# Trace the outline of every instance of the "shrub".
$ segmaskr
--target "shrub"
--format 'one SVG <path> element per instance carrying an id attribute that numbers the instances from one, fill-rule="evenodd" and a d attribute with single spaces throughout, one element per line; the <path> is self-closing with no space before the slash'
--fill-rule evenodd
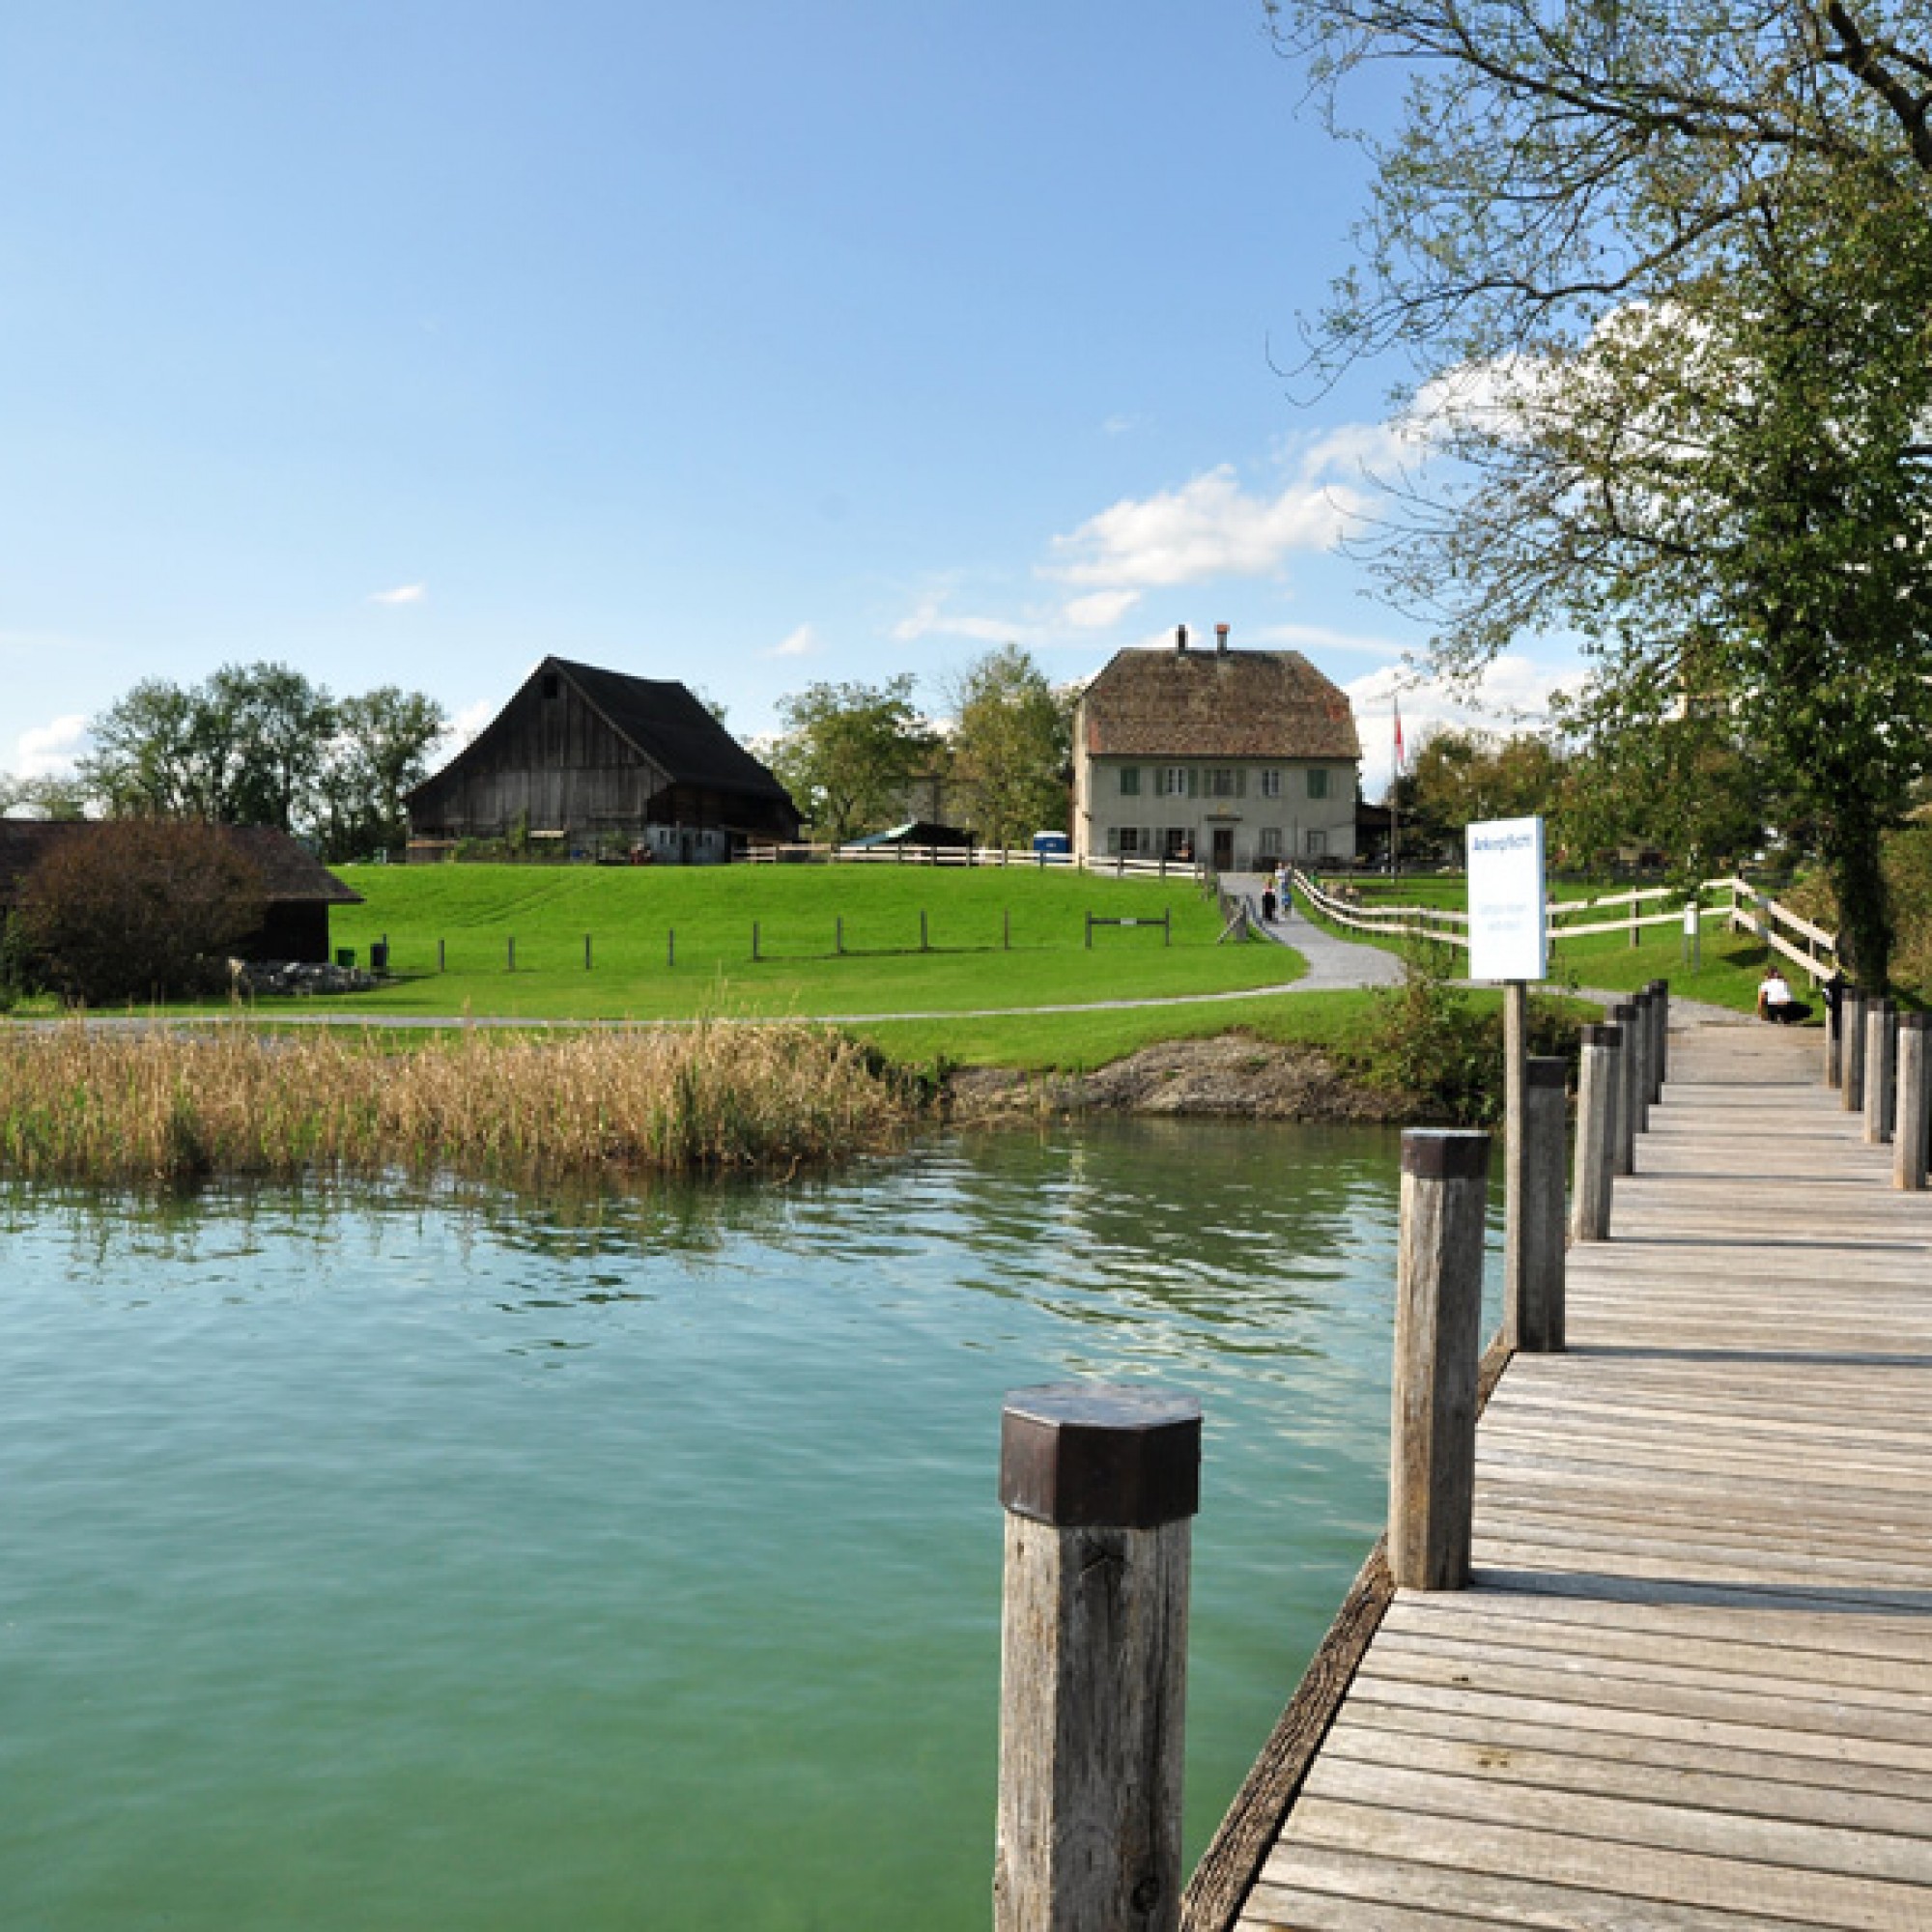
<path id="1" fill-rule="evenodd" d="M 1500 1009 L 1477 1004 L 1451 977 L 1461 960 L 1450 949 L 1421 941 L 1406 951 L 1403 980 L 1375 992 L 1372 1009 L 1354 1043 L 1356 1061 L 1372 1084 L 1411 1095 L 1423 1117 L 1460 1125 L 1498 1125 L 1504 1112 L 1503 1018 Z M 1575 1057 L 1576 1025 L 1548 1002 L 1532 997 L 1528 1004 L 1527 1053 Z"/>
<path id="2" fill-rule="evenodd" d="M 71 1000 L 89 1004 L 165 997 L 224 985 L 227 950 L 263 924 L 266 889 L 257 866 L 221 828 L 195 821 L 125 820 L 99 825 L 53 845 L 22 883 L 16 915 L 22 941 L 43 981 Z"/>

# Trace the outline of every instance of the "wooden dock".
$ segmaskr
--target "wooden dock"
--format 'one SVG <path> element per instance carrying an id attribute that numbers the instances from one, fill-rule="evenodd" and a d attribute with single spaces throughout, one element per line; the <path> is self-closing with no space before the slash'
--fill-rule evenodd
<path id="1" fill-rule="evenodd" d="M 1568 1352 L 1511 1358 L 1479 1422 L 1473 1587 L 1458 1592 L 1376 1592 L 1373 1562 L 1316 1668 L 1347 1692 L 1288 1717 L 1257 1776 L 1275 1802 L 1245 1793 L 1249 1857 L 1239 1872 L 1240 1804 L 1189 1894 L 1189 1930 L 1489 1926 L 1735 1932 L 1740 1928 L 1932 1928 L 1932 1195 L 1894 1191 L 1891 1149 L 1864 1145 L 1862 1124 L 1820 1080 L 1816 1033 L 1695 1025 L 1673 1030 L 1669 1083 L 1638 1146 L 1637 1174 L 1617 1181 L 1612 1240 L 1570 1249 Z"/>

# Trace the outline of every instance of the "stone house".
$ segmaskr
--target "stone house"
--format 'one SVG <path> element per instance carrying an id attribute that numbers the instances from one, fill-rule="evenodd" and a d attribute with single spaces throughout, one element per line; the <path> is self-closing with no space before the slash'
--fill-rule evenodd
<path id="1" fill-rule="evenodd" d="M 1360 743 L 1348 696 L 1297 651 L 1229 650 L 1224 636 L 1214 651 L 1190 650 L 1183 627 L 1173 649 L 1123 649 L 1092 680 L 1079 699 L 1074 724 L 1073 825 L 1075 852 L 1082 857 L 1198 858 L 1216 871 L 1264 869 L 1281 861 L 1344 864 L 1354 859 Z"/>

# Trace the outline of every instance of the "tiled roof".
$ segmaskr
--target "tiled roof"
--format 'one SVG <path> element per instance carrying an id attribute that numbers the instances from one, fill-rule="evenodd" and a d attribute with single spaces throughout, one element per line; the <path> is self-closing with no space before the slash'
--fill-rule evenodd
<path id="1" fill-rule="evenodd" d="M 1360 759 L 1360 744 L 1348 696 L 1297 651 L 1133 649 L 1121 651 L 1088 685 L 1079 710 L 1082 743 L 1089 755 L 1135 757 L 1208 757 L 1236 759 Z"/>
<path id="2" fill-rule="evenodd" d="M 288 835 L 269 827 L 224 827 L 224 834 L 253 861 L 262 876 L 269 902 L 320 901 L 335 904 L 362 903 L 362 899 Z M 0 818 L 0 902 L 12 902 L 21 879 L 54 844 L 70 838 L 95 837 L 101 828 L 99 821 L 56 821 Z"/>

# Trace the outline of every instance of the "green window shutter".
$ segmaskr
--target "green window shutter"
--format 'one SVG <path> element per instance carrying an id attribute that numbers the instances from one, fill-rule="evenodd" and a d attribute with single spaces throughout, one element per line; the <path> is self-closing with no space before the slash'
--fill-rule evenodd
<path id="1" fill-rule="evenodd" d="M 1200 773 L 1197 767 L 1188 767 L 1187 772 L 1187 796 L 1194 799 L 1200 795 Z"/>
<path id="2" fill-rule="evenodd" d="M 1240 798 L 1245 798 L 1246 792 L 1246 767 L 1237 767 L 1236 773 L 1236 797 Z"/>

